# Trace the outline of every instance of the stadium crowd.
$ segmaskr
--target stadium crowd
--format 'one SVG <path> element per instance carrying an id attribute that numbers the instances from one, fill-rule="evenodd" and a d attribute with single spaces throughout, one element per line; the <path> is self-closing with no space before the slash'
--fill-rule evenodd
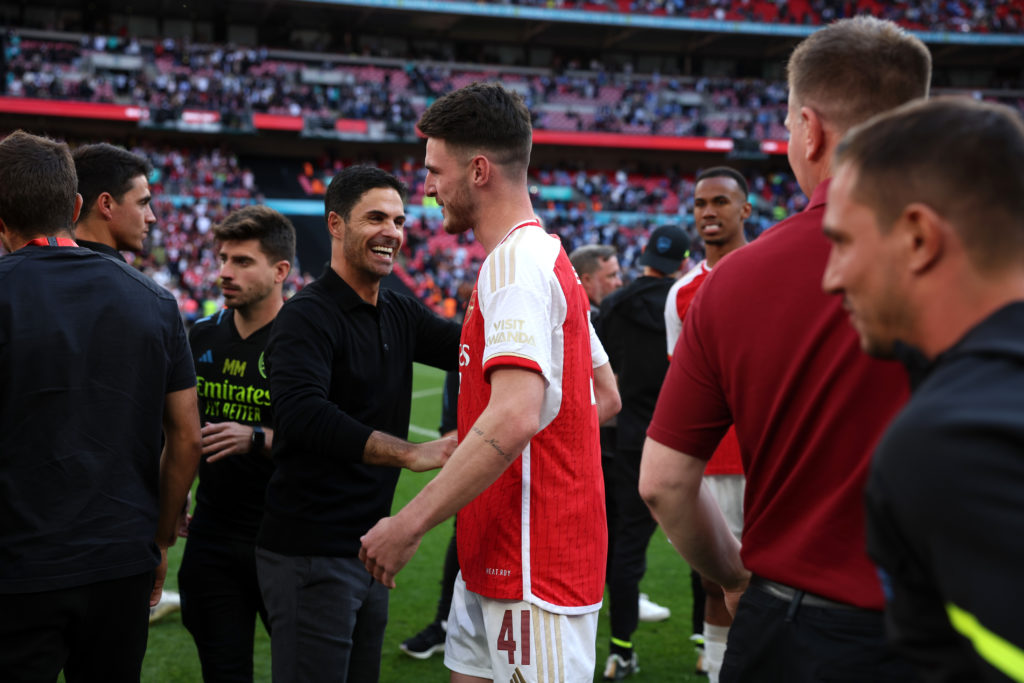
<path id="1" fill-rule="evenodd" d="M 0 91 L 11 96 L 142 105 L 148 109 L 151 123 L 177 121 L 185 111 L 217 112 L 223 126 L 247 128 L 254 112 L 304 117 L 308 127 L 333 130 L 336 119 L 380 122 L 389 135 L 412 139 L 415 121 L 434 98 L 478 80 L 498 80 L 526 97 L 535 129 L 764 140 L 785 139 L 786 89 L 784 82 L 749 78 L 673 76 L 634 73 L 629 64 L 614 68 L 595 61 L 586 64 L 570 59 L 551 69 L 485 67 L 409 60 L 401 67 L 369 57 L 354 63 L 337 55 L 309 54 L 307 60 L 278 56 L 269 49 L 190 44 L 169 38 L 142 45 L 135 39 L 110 37 L 82 38 L 80 42 L 31 39 L 14 33 L 6 37 L 6 74 L 0 80 Z M 983 90 L 947 90 L 1024 109 L 1020 82 L 997 83 Z M 98 52 L 130 55 L 142 61 L 106 63 L 93 58 Z"/>
<path id="2" fill-rule="evenodd" d="M 981 0 L 920 0 L 913 2 L 897 2 L 893 0 L 499 0 L 500 4 L 526 5 L 548 8 L 647 14 L 728 21 L 819 25 L 865 13 L 890 20 L 910 30 L 994 33 L 1017 33 L 1024 27 L 1024 4 L 1019 0 L 999 0 L 992 2 Z"/>
<path id="3" fill-rule="evenodd" d="M 535 68 L 534 73 L 435 65 L 411 61 L 402 68 L 371 63 L 356 64 L 274 58 L 268 50 L 182 44 L 169 38 L 141 49 L 137 41 L 84 40 L 80 43 L 22 38 L 15 34 L 7 38 L 7 73 L 0 86 L 10 96 L 145 105 L 156 123 L 176 119 L 186 110 L 216 111 L 227 125 L 242 125 L 253 112 L 301 116 L 315 122 L 325 120 L 331 129 L 336 118 L 383 121 L 391 134 L 413 136 L 413 125 L 431 99 L 478 80 L 501 80 L 527 97 L 536 128 L 550 130 L 585 130 L 642 134 L 740 137 L 759 139 L 784 137 L 785 84 L 754 79 L 700 78 L 664 78 L 658 75 L 633 75 L 628 69 L 612 72 L 599 65 L 596 71 L 562 72 Z M 143 56 L 142 63 L 98 65 L 92 55 L 110 51 Z"/>
<path id="4" fill-rule="evenodd" d="M 626 281 L 636 277 L 641 269 L 637 261 L 653 228 L 668 221 L 686 227 L 691 237 L 693 262 L 703 259 L 703 246 L 692 225 L 693 177 L 659 173 L 634 173 L 621 169 L 604 170 L 558 165 L 541 165 L 531 170 L 530 185 L 534 206 L 549 232 L 560 235 L 567 252 L 586 244 L 609 244 L 616 248 Z M 402 277 L 421 299 L 443 312 L 453 311 L 461 284 L 474 282 L 485 252 L 473 239 L 472 232 L 454 236 L 443 233 L 440 213 L 425 212 L 407 223 L 403 270 L 408 277 Z M 745 227 L 749 240 L 806 206 L 806 200 L 789 171 L 766 173 L 752 169 L 748 172 L 752 212 Z M 299 185 L 309 196 L 321 195 L 333 176 L 353 161 L 324 157 L 315 163 L 307 162 L 298 176 Z M 431 200 L 424 201 L 425 170 L 419 161 L 409 158 L 381 164 L 409 187 L 409 206 L 432 205 Z M 547 198 L 544 188 L 559 188 L 558 199 Z"/>

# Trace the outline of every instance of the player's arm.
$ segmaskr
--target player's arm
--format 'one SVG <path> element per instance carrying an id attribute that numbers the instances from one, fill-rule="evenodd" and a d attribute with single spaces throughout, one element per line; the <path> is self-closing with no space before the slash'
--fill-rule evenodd
<path id="1" fill-rule="evenodd" d="M 643 448 L 639 485 L 640 493 L 675 548 L 695 570 L 723 587 L 727 592 L 740 593 L 745 589 L 751 573 L 745 569 L 740 558 L 740 544 L 729 530 L 726 521 L 708 489 L 701 483 L 706 462 L 659 443 L 648 437 Z"/>
<path id="2" fill-rule="evenodd" d="M 320 319 L 322 311 L 287 304 L 279 313 L 268 346 L 267 355 L 278 436 L 324 457 L 345 459 L 377 465 L 403 467 L 419 471 L 440 467 L 454 448 L 454 440 L 446 439 L 417 444 L 372 429 L 339 408 L 330 398 L 330 384 L 336 343 Z"/>
<path id="3" fill-rule="evenodd" d="M 606 363 L 593 369 L 595 394 L 597 404 L 599 424 L 603 424 L 615 416 L 621 409 L 621 399 L 617 387 L 616 377 L 612 371 L 610 363 Z"/>
<path id="4" fill-rule="evenodd" d="M 151 598 L 151 605 L 159 601 L 166 569 L 166 549 L 174 543 L 177 537 L 179 519 L 196 473 L 201 455 L 201 441 L 197 394 L 195 386 L 168 393 L 165 398 L 163 417 L 165 444 L 160 460 L 159 489 L 159 511 L 157 525 L 156 541 L 161 550 L 162 559 Z"/>
<path id="5" fill-rule="evenodd" d="M 491 485 L 520 454 L 540 428 L 540 412 L 545 392 L 545 381 L 539 373 L 521 368 L 506 367 L 493 370 L 490 376 L 491 392 L 489 403 L 439 474 L 421 490 L 419 494 L 394 516 L 382 519 L 364 537 L 360 557 L 376 580 L 389 587 L 395 587 L 394 578 L 415 552 L 424 534 L 435 526 L 451 516 Z"/>

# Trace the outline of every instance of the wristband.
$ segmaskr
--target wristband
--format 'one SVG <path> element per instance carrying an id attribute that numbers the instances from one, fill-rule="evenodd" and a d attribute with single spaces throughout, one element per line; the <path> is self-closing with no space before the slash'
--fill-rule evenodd
<path id="1" fill-rule="evenodd" d="M 265 446 L 266 439 L 266 435 L 263 429 L 260 425 L 253 426 L 253 431 L 251 439 L 251 447 L 250 452 L 258 454 Z"/>

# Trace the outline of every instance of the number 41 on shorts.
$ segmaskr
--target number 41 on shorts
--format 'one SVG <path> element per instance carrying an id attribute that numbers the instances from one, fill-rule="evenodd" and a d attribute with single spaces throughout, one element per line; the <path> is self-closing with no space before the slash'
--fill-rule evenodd
<path id="1" fill-rule="evenodd" d="M 511 666 L 516 664 L 517 643 L 514 631 L 514 618 L 512 610 L 506 610 L 504 614 L 501 628 L 498 635 L 497 644 L 497 650 L 507 652 L 508 662 Z M 530 610 L 522 610 L 518 613 L 520 617 L 519 642 L 521 646 L 518 650 L 520 657 L 519 665 L 529 666 L 531 662 Z"/>

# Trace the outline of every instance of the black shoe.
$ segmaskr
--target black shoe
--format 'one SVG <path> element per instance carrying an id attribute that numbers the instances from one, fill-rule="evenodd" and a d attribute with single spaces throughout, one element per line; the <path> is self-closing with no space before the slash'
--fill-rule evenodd
<path id="1" fill-rule="evenodd" d="M 434 621 L 415 636 L 406 640 L 400 645 L 400 649 L 411 657 L 418 659 L 427 659 L 437 652 L 443 652 L 446 638 L 446 623 Z"/>

